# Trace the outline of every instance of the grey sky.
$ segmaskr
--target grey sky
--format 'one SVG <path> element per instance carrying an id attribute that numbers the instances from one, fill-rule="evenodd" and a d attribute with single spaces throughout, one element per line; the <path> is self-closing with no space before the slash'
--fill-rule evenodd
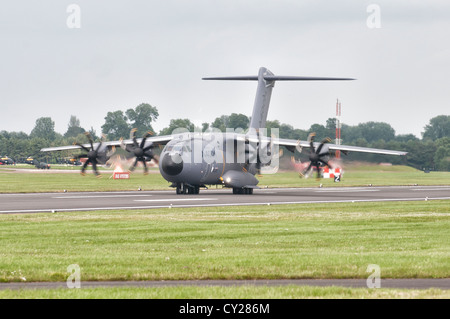
<path id="1" fill-rule="evenodd" d="M 108 111 L 125 110 L 146 101 L 159 109 L 160 116 L 154 126 L 157 131 L 168 125 L 170 118 L 190 118 L 197 126 L 223 114 L 238 113 L 251 114 L 256 86 L 256 82 L 229 82 L 201 81 L 202 76 L 256 75 L 259 67 L 264 66 L 279 75 L 335 76 L 358 78 L 352 82 L 278 82 L 273 91 L 269 117 L 305 130 L 315 123 L 325 124 L 326 119 L 334 116 L 336 99 L 342 102 L 342 122 L 352 125 L 373 120 L 390 123 L 398 134 L 412 133 L 418 136 L 431 117 L 443 114 L 450 115 L 450 91 L 447 78 L 450 73 L 450 1 L 347 1 L 241 0 L 91 1 L 49 1 L 20 1 L 4 0 L 0 12 L 0 38 L 1 44 L 0 75 L 0 130 L 31 132 L 38 117 L 49 116 L 55 121 L 57 131 L 64 134 L 71 115 L 76 115 L 85 129 L 93 127 L 98 133 Z M 73 3 L 80 6 L 81 29 L 67 28 L 67 6 Z M 369 28 L 367 6 L 376 3 L 381 10 L 381 28 Z"/>

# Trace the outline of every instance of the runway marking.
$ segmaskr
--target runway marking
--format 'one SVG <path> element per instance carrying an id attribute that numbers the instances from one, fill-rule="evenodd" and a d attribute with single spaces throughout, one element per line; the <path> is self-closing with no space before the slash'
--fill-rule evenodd
<path id="1" fill-rule="evenodd" d="M 415 189 L 411 189 L 411 191 L 450 191 L 450 188 L 446 188 L 442 187 L 444 188 L 425 188 Z"/>
<path id="2" fill-rule="evenodd" d="M 51 197 L 54 199 L 79 199 L 98 198 L 108 198 L 127 197 L 143 197 L 154 196 L 150 194 L 135 195 L 133 194 L 129 194 L 127 195 L 94 195 L 72 196 L 65 196 Z"/>
<path id="3" fill-rule="evenodd" d="M 132 195 L 138 191 L 133 191 L 111 192 L 84 192 L 86 191 L 80 192 L 69 192 L 65 193 L 61 192 L 53 192 L 31 193 L 2 193 L 1 192 L 0 197 L 15 196 L 49 196 L 54 195 L 54 196 L 66 194 L 70 196 L 69 194 L 107 194 L 109 195 L 114 194 L 127 194 Z M 149 193 L 149 192 L 154 193 L 158 192 L 159 193 L 165 192 L 166 193 L 172 193 L 173 195 L 173 192 L 168 190 L 166 191 L 159 191 L 153 190 L 155 191 L 140 191 L 139 197 L 140 196 L 142 196 Z M 81 195 L 74 195 L 77 196 L 83 196 Z"/>
<path id="4" fill-rule="evenodd" d="M 219 200 L 216 198 L 179 198 L 173 199 L 175 198 L 170 198 L 168 199 L 157 199 L 139 200 L 135 200 L 133 201 L 140 202 L 156 202 L 173 201 L 204 201 L 215 200 Z"/>
<path id="5" fill-rule="evenodd" d="M 331 190 L 332 189 L 324 189 L 320 190 L 316 190 L 315 192 L 319 193 L 324 192 L 330 192 L 343 193 L 347 193 L 364 192 L 378 192 L 381 190 L 375 189 L 357 189 L 353 190 L 351 189 L 338 189 L 340 190 L 335 189 Z"/>

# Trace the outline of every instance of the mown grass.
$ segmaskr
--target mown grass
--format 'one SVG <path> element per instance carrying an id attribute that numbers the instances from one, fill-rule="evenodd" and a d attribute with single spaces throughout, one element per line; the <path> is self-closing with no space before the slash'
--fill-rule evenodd
<path id="1" fill-rule="evenodd" d="M 81 266 L 82 280 L 170 280 L 193 279 L 268 279 L 291 278 L 367 278 L 366 270 L 369 264 L 379 264 L 382 278 L 450 278 L 450 218 L 449 201 L 415 202 L 322 204 L 316 205 L 295 205 L 215 208 L 159 209 L 144 211 L 77 212 L 73 213 L 0 215 L 0 280 L 5 282 L 18 281 L 65 281 L 68 276 L 67 267 L 73 263 Z"/>
<path id="2" fill-rule="evenodd" d="M 425 290 L 387 289 L 375 289 L 332 287 L 289 286 L 281 287 L 260 287 L 250 286 L 228 287 L 205 287 L 181 286 L 179 287 L 139 288 L 93 288 L 69 289 L 64 288 L 54 289 L 33 289 L 11 290 L 0 290 L 0 298 L 17 299 L 54 299 L 58 298 L 65 299 L 263 299 L 263 304 L 271 303 L 266 299 L 315 299 L 319 298 L 336 299 L 431 299 L 450 299 L 450 290 L 429 289 Z"/>
<path id="3" fill-rule="evenodd" d="M 321 184 L 325 187 L 366 186 L 370 184 L 374 186 L 390 186 L 397 185 L 401 186 L 422 185 L 450 185 L 450 172 L 435 172 L 425 173 L 410 167 L 404 166 L 356 165 L 351 165 L 343 169 L 345 170 L 339 183 L 335 183 L 333 179 L 321 179 L 317 181 L 314 174 L 309 178 L 299 178 L 299 174 L 292 172 L 280 172 L 276 174 L 264 175 L 260 178 L 259 186 L 262 187 L 266 186 L 271 187 L 314 187 Z"/>
<path id="4" fill-rule="evenodd" d="M 96 178 L 90 170 L 86 176 L 75 173 L 62 173 L 51 171 L 46 171 L 39 173 L 18 173 L 12 172 L 8 169 L 0 168 L 0 178 L 1 186 L 0 193 L 54 192 L 71 191 L 121 191 L 142 189 L 147 190 L 153 190 L 170 189 L 170 183 L 163 179 L 157 168 L 153 168 L 151 174 L 143 175 L 142 170 L 138 170 L 130 176 L 129 180 L 113 180 L 111 171 L 102 171 L 102 178 Z M 263 187 L 316 187 L 321 184 L 325 187 L 364 186 L 371 184 L 374 186 L 391 185 L 450 185 L 450 172 L 437 172 L 425 173 L 406 166 L 353 165 L 345 169 L 341 182 L 335 183 L 333 179 L 322 179 L 318 181 L 313 177 L 307 179 L 299 177 L 296 172 L 280 172 L 276 174 L 269 174 L 258 176 L 260 182 L 258 186 Z"/>
<path id="5" fill-rule="evenodd" d="M 0 169 L 0 180 L 2 187 L 0 193 L 19 193 L 42 192 L 62 192 L 65 190 L 73 192 L 90 191 L 122 191 L 142 189 L 147 190 L 169 189 L 169 184 L 160 174 L 155 172 L 145 176 L 142 172 L 138 172 L 131 174 L 130 179 L 113 180 L 112 176 L 112 171 L 102 171 L 100 179 L 88 171 L 86 177 L 76 173 L 57 173 L 48 171 L 37 173 L 26 173 L 22 172 L 18 173 L 6 171 Z"/>

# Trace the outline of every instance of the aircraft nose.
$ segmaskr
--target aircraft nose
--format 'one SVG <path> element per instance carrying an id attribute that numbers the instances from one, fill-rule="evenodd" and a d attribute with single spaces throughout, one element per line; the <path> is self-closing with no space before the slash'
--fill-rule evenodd
<path id="1" fill-rule="evenodd" d="M 180 154 L 177 153 L 173 154 L 166 153 L 163 158 L 162 161 L 161 165 L 162 169 L 166 174 L 174 176 L 180 174 L 183 168 L 183 162 Z"/>

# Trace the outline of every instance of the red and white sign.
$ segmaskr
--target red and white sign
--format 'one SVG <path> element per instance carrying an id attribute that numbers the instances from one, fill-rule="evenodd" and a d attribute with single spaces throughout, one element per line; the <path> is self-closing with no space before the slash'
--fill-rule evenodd
<path id="1" fill-rule="evenodd" d="M 323 170 L 323 178 L 335 178 L 335 176 L 340 176 L 342 173 L 341 169 L 339 168 L 330 169 L 329 167 L 324 167 Z"/>
<path id="2" fill-rule="evenodd" d="M 129 179 L 130 177 L 130 173 L 128 172 L 114 172 L 113 177 L 113 179 Z"/>

